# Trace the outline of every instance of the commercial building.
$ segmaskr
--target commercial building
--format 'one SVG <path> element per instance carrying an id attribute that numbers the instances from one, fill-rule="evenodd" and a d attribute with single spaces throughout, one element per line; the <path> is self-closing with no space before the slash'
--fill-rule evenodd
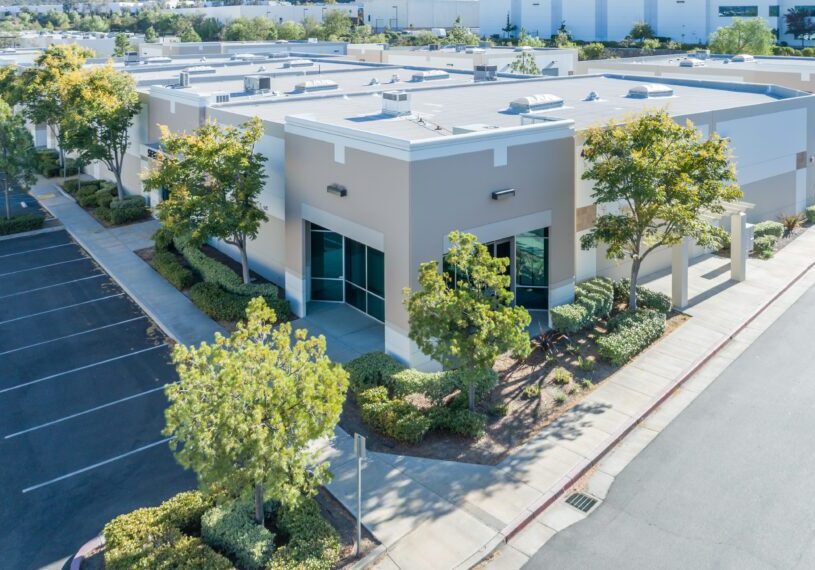
<path id="1" fill-rule="evenodd" d="M 129 193 L 142 193 L 140 177 L 160 151 L 158 124 L 186 133 L 209 120 L 238 125 L 255 116 L 263 120 L 264 134 L 256 149 L 266 157 L 267 184 L 260 198 L 269 220 L 248 248 L 252 269 L 283 287 L 296 315 L 305 315 L 312 301 L 344 302 L 382 323 L 386 350 L 415 365 L 427 362 L 408 339 L 408 321 L 402 289 L 416 286 L 419 262 L 442 259 L 449 231 L 458 229 L 474 233 L 498 255 L 509 257 L 511 282 L 517 300 L 543 321 L 549 308 L 572 300 L 575 282 L 597 275 L 623 276 L 628 265 L 607 260 L 603 249 L 581 251 L 578 240 L 591 228 L 598 213 L 590 183 L 582 180 L 582 130 L 648 110 L 667 109 L 677 121 L 691 120 L 704 136 L 714 131 L 730 140 L 750 223 L 801 210 L 815 201 L 815 180 L 812 175 L 815 146 L 815 96 L 785 87 L 665 78 L 656 87 L 648 77 L 618 74 L 526 79 L 498 77 L 496 81 L 477 81 L 470 72 L 377 65 L 326 58 L 293 56 L 248 62 L 221 59 L 184 67 L 184 62 L 132 68 L 145 106 L 132 131 L 133 143 L 125 161 L 124 179 Z M 641 271 L 645 274 L 671 265 L 671 250 L 656 252 Z M 102 169 L 93 165 L 88 171 L 97 176 L 106 176 Z M 229 255 L 237 255 L 228 245 L 214 244 Z M 147 197 L 153 206 L 163 198 L 158 193 Z M 691 256 L 703 251 L 691 245 Z"/>

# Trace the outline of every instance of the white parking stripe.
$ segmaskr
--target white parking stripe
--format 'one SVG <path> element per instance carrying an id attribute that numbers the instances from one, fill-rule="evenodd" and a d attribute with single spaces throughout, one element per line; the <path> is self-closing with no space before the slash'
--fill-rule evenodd
<path id="1" fill-rule="evenodd" d="M 23 295 L 44 290 L 51 288 L 78 282 L 107 276 L 103 273 L 99 273 L 94 275 L 58 283 L 51 285 L 30 289 L 23 291 L 8 294 L 0 296 L 0 299 Z"/>
<path id="2" fill-rule="evenodd" d="M 43 341 L 14 349 L 8 350 L 0 353 L 0 356 L 46 344 L 78 336 L 124 324 L 138 320 L 147 318 L 145 314 L 134 318 L 133 318 L 83 331 Z"/>
<path id="3" fill-rule="evenodd" d="M 42 382 L 105 364 L 162 348 L 168 346 L 166 343 L 154 346 L 100 361 L 65 371 L 53 374 L 21 384 L 6 388 L 0 390 L 0 394 L 6 393 Z"/>
<path id="4" fill-rule="evenodd" d="M 59 262 L 35 267 L 16 271 L 0 274 L 0 277 L 3 277 L 16 274 L 55 266 L 84 260 L 88 260 L 91 258 L 85 257 L 80 257 L 80 258 Z"/>
<path id="5" fill-rule="evenodd" d="M 173 439 L 171 436 L 145 445 L 130 451 L 94 464 L 74 471 L 47 481 L 23 489 L 21 493 L 27 493 L 81 474 L 135 454 L 166 443 Z"/>
<path id="6" fill-rule="evenodd" d="M 51 426 L 88 414 L 141 397 L 164 389 L 167 385 L 163 385 L 152 389 L 129 396 L 113 401 L 76 413 L 51 421 L 23 430 L 6 435 L 3 439 L 10 439 L 28 433 Z"/>
<path id="7" fill-rule="evenodd" d="M 73 245 L 76 245 L 71 242 L 67 242 L 61 244 L 48 246 L 39 248 L 33 249 L 12 253 L 0 255 L 0 258 L 3 258 L 20 255 L 41 251 L 51 249 Z"/>
<path id="8" fill-rule="evenodd" d="M 93 303 L 104 300 L 124 296 L 123 292 L 93 299 L 57 308 L 39 312 L 3 321 L 0 321 L 0 325 L 35 317 L 50 313 L 59 311 L 75 307 Z"/>

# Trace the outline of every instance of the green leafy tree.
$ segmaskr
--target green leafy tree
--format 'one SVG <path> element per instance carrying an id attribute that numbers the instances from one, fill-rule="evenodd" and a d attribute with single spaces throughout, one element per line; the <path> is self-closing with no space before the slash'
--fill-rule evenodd
<path id="1" fill-rule="evenodd" d="M 256 118 L 239 128 L 231 126 L 220 127 L 214 123 L 208 123 L 191 134 L 171 134 L 165 127 L 161 127 L 163 152 L 159 157 L 157 165 L 144 180 L 145 188 L 150 190 L 169 189 L 170 196 L 159 205 L 160 216 L 166 227 L 175 234 L 189 234 L 194 242 L 202 243 L 211 238 L 218 238 L 240 250 L 243 282 L 250 283 L 247 247 L 249 241 L 256 238 L 261 224 L 268 219 L 257 199 L 264 186 L 264 156 L 253 149 L 263 133 L 262 121 Z"/>
<path id="2" fill-rule="evenodd" d="M 515 73 L 530 75 L 540 75 L 540 70 L 536 62 L 535 53 L 531 50 L 522 50 L 510 64 L 510 70 Z"/>
<path id="3" fill-rule="evenodd" d="M 641 41 L 641 46 L 642 52 L 648 54 L 653 52 L 660 47 L 660 41 L 654 38 L 647 38 Z"/>
<path id="4" fill-rule="evenodd" d="M 469 407 L 475 409 L 476 388 L 482 378 L 491 377 L 491 370 L 498 356 L 508 351 L 524 355 L 528 352 L 530 343 L 526 329 L 531 319 L 524 307 L 512 306 L 514 295 L 510 289 L 509 258 L 493 258 L 485 246 L 479 243 L 474 235 L 455 231 L 449 234 L 450 247 L 444 259 L 447 270 L 442 272 L 437 261 L 422 263 L 419 268 L 418 282 L 420 287 L 418 291 L 405 290 L 405 302 L 409 315 L 410 337 L 423 352 L 449 369 L 460 369 L 468 389 Z"/>
<path id="5" fill-rule="evenodd" d="M 103 163 L 116 179 L 118 198 L 124 198 L 124 188 L 122 182 L 123 161 L 130 141 L 130 127 L 142 108 L 132 75 L 106 65 L 76 71 L 63 78 L 66 108 L 64 116 L 65 143 L 67 148 L 78 153 L 79 158 L 86 164 L 96 161 Z"/>
<path id="6" fill-rule="evenodd" d="M 285 21 L 277 26 L 278 39 L 289 40 L 294 40 L 303 39 L 305 36 L 305 30 L 301 24 L 291 21 Z"/>
<path id="7" fill-rule="evenodd" d="M 293 332 L 289 322 L 273 327 L 277 317 L 261 297 L 249 302 L 246 322 L 240 322 L 229 338 L 216 333 L 213 344 L 203 343 L 198 347 L 176 346 L 172 354 L 179 376 L 179 383 L 167 385 L 166 391 L 170 404 L 165 413 L 166 420 L 165 435 L 175 438 L 169 443 L 181 465 L 195 471 L 202 486 L 209 490 L 227 490 L 238 497 L 254 488 L 256 522 L 263 525 L 263 504 L 266 497 L 291 505 L 329 479 L 328 465 L 324 463 L 312 469 L 315 457 L 310 444 L 313 440 L 331 435 L 339 419 L 348 384 L 348 374 L 326 356 L 325 337 L 308 337 L 304 329 Z"/>
<path id="8" fill-rule="evenodd" d="M 775 38 L 772 30 L 764 19 L 760 18 L 735 19 L 731 25 L 719 28 L 710 36 L 709 46 L 712 51 L 723 54 L 734 54 L 747 53 L 755 55 L 764 55 L 771 54 Z"/>
<path id="9" fill-rule="evenodd" d="M 323 35 L 326 40 L 335 40 L 346 39 L 350 36 L 351 28 L 351 19 L 343 12 L 339 10 L 327 10 L 324 15 L 322 24 L 323 30 Z"/>
<path id="10" fill-rule="evenodd" d="M 12 107 L 21 102 L 22 92 L 22 86 L 20 82 L 17 67 L 14 65 L 5 65 L 0 68 L 0 97 Z"/>
<path id="11" fill-rule="evenodd" d="M 629 36 L 633 39 L 637 41 L 641 41 L 647 39 L 654 38 L 654 33 L 653 29 L 648 23 L 641 21 L 635 22 L 630 31 Z"/>
<path id="12" fill-rule="evenodd" d="M 447 35 L 444 43 L 449 44 L 454 44 L 475 45 L 479 43 L 480 39 L 477 35 L 473 33 L 461 23 L 461 19 L 459 16 L 455 21 L 453 27 L 447 31 Z"/>
<path id="13" fill-rule="evenodd" d="M 0 172 L 3 178 L 3 186 L 5 201 L 5 208 L 6 220 L 11 218 L 9 193 L 13 186 L 21 187 L 26 190 L 35 180 L 36 156 L 34 152 L 34 142 L 21 115 L 13 113 L 12 109 L 4 100 L 0 99 Z"/>
<path id="14" fill-rule="evenodd" d="M 664 111 L 641 115 L 629 123 L 592 128 L 587 131 L 582 155 L 587 164 L 582 178 L 594 182 L 593 199 L 604 212 L 598 216 L 594 228 L 580 240 L 583 249 L 595 248 L 601 243 L 606 245 L 608 259 L 630 259 L 632 264 L 629 297 L 629 309 L 635 312 L 637 305 L 636 287 L 641 263 L 656 249 L 677 244 L 686 237 L 694 239 L 700 246 L 710 246 L 722 238 L 723 231 L 710 225 L 705 219 L 705 215 L 722 213 L 726 202 L 738 199 L 743 195 L 735 182 L 735 170 L 730 161 L 727 141 L 714 133 L 706 140 L 689 120 L 685 125 L 679 125 Z"/>
<path id="15" fill-rule="evenodd" d="M 115 45 L 113 53 L 114 57 L 122 57 L 129 51 L 131 47 L 130 40 L 129 36 L 123 32 L 119 32 L 115 37 Z"/>
<path id="16" fill-rule="evenodd" d="M 801 39 L 801 46 L 803 49 L 805 40 L 810 40 L 815 34 L 815 22 L 812 17 L 811 9 L 807 9 L 802 7 L 792 7 L 784 15 L 784 21 L 786 28 L 786 33 L 793 35 L 794 39 Z"/>
<path id="17" fill-rule="evenodd" d="M 508 12 L 507 14 L 505 26 L 501 29 L 504 33 L 506 38 L 511 38 L 514 33 L 517 29 L 517 26 L 511 22 L 510 14 Z"/>
<path id="18" fill-rule="evenodd" d="M 35 65 L 24 70 L 21 75 L 21 99 L 24 106 L 24 114 L 33 124 L 45 124 L 58 143 L 60 154 L 60 162 L 64 169 L 64 139 L 62 127 L 66 116 L 66 110 L 64 77 L 80 69 L 88 58 L 94 55 L 93 51 L 74 44 L 51 44 L 35 61 Z"/>
<path id="19" fill-rule="evenodd" d="M 584 45 L 579 48 L 579 60 L 595 60 L 602 59 L 606 54 L 606 48 L 602 43 L 597 42 Z"/>
<path id="20" fill-rule="evenodd" d="M 182 27 L 179 31 L 178 35 L 179 41 L 184 43 L 199 42 L 201 41 L 201 38 L 192 25 L 188 23 L 187 25 Z"/>
<path id="21" fill-rule="evenodd" d="M 158 40 L 158 36 L 154 27 L 150 26 L 145 30 L 144 37 L 144 41 L 147 43 L 154 43 Z"/>
<path id="22" fill-rule="evenodd" d="M 539 38 L 530 35 L 526 32 L 525 28 L 521 28 L 518 39 L 518 46 L 526 46 L 530 47 L 537 48 L 545 47 L 545 42 Z"/>

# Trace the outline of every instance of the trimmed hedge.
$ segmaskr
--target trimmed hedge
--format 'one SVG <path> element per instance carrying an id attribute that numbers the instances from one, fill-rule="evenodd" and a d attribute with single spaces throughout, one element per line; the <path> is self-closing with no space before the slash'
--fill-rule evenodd
<path id="1" fill-rule="evenodd" d="M 158 251 L 153 258 L 153 266 L 162 276 L 176 288 L 180 290 L 186 289 L 192 286 L 196 281 L 195 275 L 188 269 L 182 265 L 174 254 L 168 251 Z"/>
<path id="2" fill-rule="evenodd" d="M 113 192 L 112 194 L 107 188 L 101 188 L 94 194 L 97 207 L 105 207 L 109 208 L 111 203 L 115 196 Z"/>
<path id="3" fill-rule="evenodd" d="M 757 238 L 770 235 L 780 239 L 784 232 L 784 227 L 782 223 L 775 221 L 769 220 L 758 223 L 754 227 L 753 232 L 754 238 Z"/>
<path id="4" fill-rule="evenodd" d="M 466 409 L 457 409 L 452 407 L 438 406 L 431 410 L 430 415 L 434 429 L 440 429 L 475 439 L 481 437 L 485 432 L 487 421 L 486 415 Z"/>
<path id="5" fill-rule="evenodd" d="M 779 238 L 774 235 L 767 234 L 754 239 L 753 252 L 762 259 L 768 259 L 774 256 L 775 248 Z"/>
<path id="6" fill-rule="evenodd" d="M 240 295 L 232 293 L 223 289 L 216 284 L 207 282 L 200 282 L 193 285 L 189 291 L 190 298 L 205 313 L 216 320 L 237 321 L 244 318 L 247 306 L 252 297 L 247 295 Z M 281 321 L 287 318 L 289 313 L 288 301 L 274 297 L 264 297 L 269 307 L 273 309 Z"/>
<path id="7" fill-rule="evenodd" d="M 135 196 L 128 196 L 123 199 L 112 197 L 108 207 L 101 205 L 95 210 L 95 214 L 100 218 L 114 225 L 119 225 L 143 219 L 150 214 L 143 197 L 137 195 Z M 97 196 L 102 194 L 105 189 L 99 189 Z M 85 191 L 83 188 L 78 195 Z"/>
<path id="8" fill-rule="evenodd" d="M 390 356 L 382 352 L 372 352 L 363 355 L 343 365 L 349 376 L 349 383 L 353 392 L 361 392 L 369 388 L 386 385 L 390 383 L 393 375 L 405 370 L 404 366 Z"/>
<path id="9" fill-rule="evenodd" d="M 672 308 L 671 298 L 664 294 L 654 291 L 642 286 L 637 286 L 637 298 L 638 308 L 652 309 L 659 312 L 667 314 Z M 626 278 L 614 282 L 614 290 L 615 302 L 621 303 L 624 302 L 627 304 L 629 294 L 630 280 Z"/>
<path id="10" fill-rule="evenodd" d="M 206 255 L 186 237 L 174 237 L 174 243 L 176 248 L 184 257 L 189 265 L 199 273 L 204 281 L 216 284 L 225 290 L 240 295 L 261 296 L 273 298 L 277 297 L 279 293 L 278 287 L 271 283 L 255 284 L 245 284 L 240 276 L 226 265 Z"/>
<path id="11" fill-rule="evenodd" d="M 805 209 L 805 215 L 807 219 L 810 223 L 815 223 L 815 204 L 814 206 L 810 206 Z"/>
<path id="12" fill-rule="evenodd" d="M 396 440 L 415 444 L 421 441 L 432 426 L 432 422 L 414 405 L 402 399 L 390 399 L 386 387 L 379 386 L 363 391 L 357 396 L 361 411 L 361 416 L 364 422 L 374 429 Z"/>
<path id="13" fill-rule="evenodd" d="M 612 332 L 597 339 L 597 345 L 600 356 L 618 366 L 624 364 L 662 336 L 665 330 L 665 314 L 655 310 L 647 309 L 639 309 L 634 313 L 622 313 L 609 321 L 609 328 Z"/>
<path id="14" fill-rule="evenodd" d="M 154 233 L 152 237 L 154 244 L 155 251 L 168 251 L 173 244 L 173 233 L 166 228 L 161 227 Z"/>
<path id="15" fill-rule="evenodd" d="M 236 564 L 244 570 L 262 570 L 272 557 L 275 535 L 263 526 L 255 523 L 253 519 L 253 502 L 245 500 L 241 500 L 214 506 L 201 517 L 201 537 L 204 542 L 219 552 L 234 560 Z"/>
<path id="16" fill-rule="evenodd" d="M 36 230 L 42 228 L 45 218 L 42 214 L 28 213 L 30 214 L 21 214 L 8 219 L 4 218 L 0 218 L 0 235 L 8 235 L 23 232 Z"/>
<path id="17" fill-rule="evenodd" d="M 555 330 L 566 334 L 575 333 L 581 330 L 590 322 L 592 315 L 587 305 L 572 303 L 560 305 L 551 309 L 550 313 L 552 325 Z"/>
<path id="18" fill-rule="evenodd" d="M 301 501 L 299 505 L 291 509 L 283 508 L 278 512 L 277 523 L 278 530 L 288 542 L 275 551 L 270 562 L 266 567 L 270 570 L 290 570 L 294 569 L 311 570 L 331 570 L 340 559 L 341 547 L 338 532 L 322 517 L 318 505 L 314 499 L 308 498 Z"/>
<path id="19" fill-rule="evenodd" d="M 613 282 L 609 279 L 600 277 L 596 277 L 577 284 L 575 288 L 575 295 L 576 303 L 584 306 L 589 309 L 594 317 L 603 318 L 607 317 L 611 313 L 614 302 L 614 287 Z"/>
<path id="20" fill-rule="evenodd" d="M 98 206 L 97 199 L 97 194 L 100 190 L 98 185 L 83 184 L 76 193 L 75 196 L 80 206 L 84 208 L 94 207 Z"/>

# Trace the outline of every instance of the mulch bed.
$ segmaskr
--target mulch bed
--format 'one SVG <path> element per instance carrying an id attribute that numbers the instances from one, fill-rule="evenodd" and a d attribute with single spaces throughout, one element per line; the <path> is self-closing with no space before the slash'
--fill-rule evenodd
<path id="1" fill-rule="evenodd" d="M 606 331 L 598 325 L 594 329 L 570 336 L 577 350 L 570 351 L 563 345 L 552 360 L 547 360 L 541 350 L 536 350 L 523 362 L 517 361 L 506 355 L 497 362 L 495 368 L 499 373 L 499 382 L 488 399 L 480 405 L 480 411 L 488 413 L 489 418 L 485 435 L 477 440 L 442 432 L 430 432 L 419 445 L 407 444 L 390 439 L 372 430 L 362 421 L 359 409 L 350 390 L 339 424 L 349 433 L 359 433 L 366 437 L 369 449 L 381 452 L 495 466 L 513 450 L 522 445 L 570 408 L 579 403 L 600 384 L 620 368 L 600 359 L 593 340 Z M 674 311 L 668 317 L 664 338 L 689 319 L 688 315 Z M 573 376 L 572 382 L 565 386 L 556 386 L 552 381 L 555 367 L 565 367 Z M 541 397 L 528 397 L 523 393 L 526 387 L 536 383 L 541 386 Z M 582 370 L 578 363 L 578 356 L 595 361 L 595 367 L 592 371 Z M 503 402 L 509 407 L 505 416 L 489 415 L 494 406 Z M 580 388 L 581 380 L 590 380 L 593 385 L 588 388 Z M 566 398 L 563 403 L 556 402 L 555 397 L 562 393 Z"/>

